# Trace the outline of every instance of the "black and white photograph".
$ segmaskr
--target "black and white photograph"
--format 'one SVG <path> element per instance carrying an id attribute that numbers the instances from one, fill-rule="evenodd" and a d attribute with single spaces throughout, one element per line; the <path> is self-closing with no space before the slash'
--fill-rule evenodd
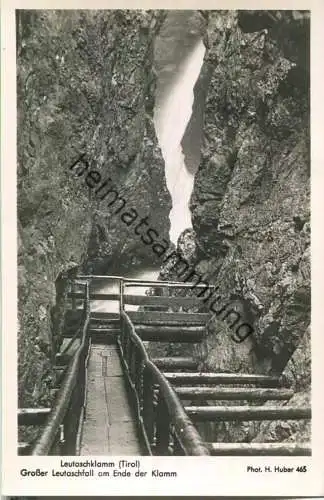
<path id="1" fill-rule="evenodd" d="M 310 317 L 310 11 L 282 10 L 16 10 L 17 114 L 18 318 L 18 455 L 178 455 L 279 455 L 310 455 L 311 387 Z"/>
<path id="2" fill-rule="evenodd" d="M 160 494 L 239 495 L 316 494 L 323 485 L 319 466 L 323 439 L 319 438 L 322 330 L 320 280 L 322 274 L 319 205 L 322 187 L 318 91 L 321 86 L 314 32 L 320 26 L 313 7 L 303 8 L 302 1 L 258 10 L 224 7 L 221 2 L 180 2 L 179 7 L 159 3 L 99 2 L 51 2 L 47 7 L 22 0 L 14 8 L 6 4 L 2 17 L 3 68 L 2 225 L 4 256 L 2 268 L 3 348 L 3 424 L 6 495 L 87 495 Z"/>

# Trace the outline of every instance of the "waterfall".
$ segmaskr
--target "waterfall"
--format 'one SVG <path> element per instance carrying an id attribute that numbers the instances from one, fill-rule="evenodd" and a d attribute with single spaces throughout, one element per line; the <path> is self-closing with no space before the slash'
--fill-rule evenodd
<path id="1" fill-rule="evenodd" d="M 166 85 L 163 79 L 157 81 L 157 95 L 154 113 L 154 122 L 158 139 L 165 162 L 165 173 L 167 185 L 172 199 L 172 209 L 170 213 L 170 240 L 176 244 L 179 236 L 186 228 L 192 227 L 189 203 L 193 187 L 195 168 L 188 169 L 185 163 L 181 144 L 186 128 L 191 116 L 194 97 L 193 89 L 199 75 L 203 60 L 205 49 L 203 43 L 200 39 L 192 48 L 182 64 L 177 66 L 171 82 Z M 155 280 L 159 277 L 160 268 L 143 269 L 133 272 L 126 273 L 129 278 L 148 280 Z M 118 312 L 118 302 L 92 301 L 92 310 L 99 311 Z M 118 293 L 118 282 L 103 287 L 99 287 L 98 292 L 109 293 Z M 144 293 L 144 289 L 135 288 L 131 290 L 132 294 Z M 128 310 L 137 310 L 139 306 L 130 306 Z"/>
<path id="2" fill-rule="evenodd" d="M 159 268 L 149 268 L 127 273 L 127 277 L 135 280 L 156 281 L 158 278 L 160 270 Z M 119 312 L 119 300 L 111 301 L 93 300 L 91 306 L 91 310 L 98 312 Z M 97 293 L 104 293 L 119 294 L 119 281 L 113 281 L 108 284 L 109 285 L 99 286 L 96 290 Z M 133 295 L 144 295 L 146 291 L 150 289 L 150 287 L 132 287 L 127 287 L 127 293 Z M 128 305 L 127 308 L 128 311 L 134 311 L 138 310 L 139 306 L 132 306 Z"/>
<path id="3" fill-rule="evenodd" d="M 180 66 L 178 73 L 175 77 L 172 84 L 168 86 L 167 93 L 163 93 L 158 80 L 157 87 L 157 94 L 162 94 L 155 107 L 154 120 L 157 135 L 165 163 L 165 172 L 167 185 L 172 201 L 172 209 L 170 213 L 170 240 L 176 244 L 179 236 L 184 229 L 192 227 L 189 205 L 190 198 L 193 188 L 194 174 L 186 167 L 182 150 L 181 141 L 192 112 L 192 107 L 194 98 L 193 89 L 198 77 L 203 61 L 205 50 L 203 43 L 200 39 L 185 60 L 184 64 Z"/>

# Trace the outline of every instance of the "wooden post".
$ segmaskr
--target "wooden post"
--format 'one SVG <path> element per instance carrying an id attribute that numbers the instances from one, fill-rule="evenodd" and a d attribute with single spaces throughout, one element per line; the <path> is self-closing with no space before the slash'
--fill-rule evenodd
<path id="1" fill-rule="evenodd" d="M 176 456 L 183 456 L 184 454 L 183 450 L 177 437 L 176 433 L 174 431 L 173 436 L 173 455 Z"/>
<path id="2" fill-rule="evenodd" d="M 160 392 L 158 402 L 156 420 L 156 455 L 160 456 L 169 455 L 170 426 L 170 419 L 168 409 L 164 398 Z"/>
<path id="3" fill-rule="evenodd" d="M 121 314 L 123 310 L 124 312 L 124 282 L 121 278 L 119 284 L 119 291 L 120 295 L 119 299 L 120 313 Z"/>
<path id="4" fill-rule="evenodd" d="M 124 310 L 124 281 L 120 278 L 119 285 L 119 299 L 120 329 L 122 338 L 122 342 L 123 356 L 125 356 L 125 351 L 127 339 L 126 340 L 127 333 L 126 329 L 128 328 L 124 323 L 124 321 L 122 317 L 122 313 Z"/>
<path id="5" fill-rule="evenodd" d="M 149 371 L 147 367 L 144 367 L 143 374 L 143 408 L 142 413 L 143 421 L 147 437 L 150 444 L 152 446 L 154 438 L 154 416 L 153 393 L 153 380 L 151 372 Z"/>
<path id="6" fill-rule="evenodd" d="M 132 340 L 130 335 L 128 333 L 126 336 L 126 342 L 125 357 L 128 368 L 129 373 L 131 376 L 131 361 L 133 346 Z"/>
<path id="7" fill-rule="evenodd" d="M 134 358 L 134 362 L 135 382 L 135 386 L 139 400 L 141 403 L 142 401 L 142 359 L 141 354 L 136 344 L 135 343 L 134 350 L 135 348 Z"/>
<path id="8" fill-rule="evenodd" d="M 165 290 L 165 294 L 168 299 L 170 296 L 170 292 L 169 287 L 166 287 Z M 170 308 L 170 306 L 168 307 L 168 311 L 170 311 L 170 309 L 172 310 L 172 308 Z M 163 295 L 163 292 L 162 293 Z"/>
<path id="9" fill-rule="evenodd" d="M 136 346 L 131 340 L 130 345 L 129 363 L 129 367 L 130 375 L 131 379 L 134 385 L 136 384 Z"/>
<path id="10" fill-rule="evenodd" d="M 83 310 L 86 317 L 88 306 L 90 307 L 90 303 L 89 305 L 90 299 L 90 283 L 87 281 L 85 285 L 84 291 L 84 295 Z"/>
<path id="11" fill-rule="evenodd" d="M 71 307 L 74 312 L 76 309 L 76 298 L 75 296 L 76 292 L 76 288 L 74 280 L 72 280 L 71 283 Z"/>
<path id="12" fill-rule="evenodd" d="M 123 357 L 125 354 L 125 334 L 126 336 L 125 331 L 127 327 L 123 318 L 121 316 L 120 318 L 120 340 L 122 351 Z"/>

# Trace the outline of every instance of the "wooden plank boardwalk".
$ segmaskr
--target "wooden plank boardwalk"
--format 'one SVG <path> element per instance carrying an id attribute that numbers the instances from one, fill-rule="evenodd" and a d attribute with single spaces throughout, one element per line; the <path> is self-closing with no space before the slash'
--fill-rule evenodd
<path id="1" fill-rule="evenodd" d="M 230 373 L 201 371 L 200 363 L 194 357 L 170 356 L 151 358 L 146 349 L 148 343 L 201 343 L 206 337 L 210 315 L 203 311 L 195 297 L 153 296 L 130 295 L 124 292 L 135 286 L 152 287 L 155 293 L 160 293 L 160 287 L 173 288 L 193 288 L 194 284 L 182 283 L 132 281 L 126 278 L 107 276 L 107 280 L 119 281 L 119 287 L 105 289 L 105 294 L 90 294 L 90 282 L 82 283 L 83 309 L 79 308 L 74 294 L 70 294 L 72 308 L 65 313 L 63 342 L 55 360 L 55 398 L 53 408 L 20 408 L 18 414 L 18 426 L 44 426 L 36 442 L 20 442 L 18 450 L 19 455 L 70 455 L 74 453 L 86 456 L 188 455 L 195 456 L 267 456 L 311 456 L 311 443 L 298 442 L 230 443 L 219 442 L 216 431 L 207 443 L 196 428 L 196 423 L 213 422 L 311 420 L 311 410 L 309 406 L 298 407 L 287 405 L 294 393 L 285 377 L 264 374 Z M 201 312 L 169 311 L 181 307 L 188 308 L 190 304 Z M 152 310 L 151 306 L 160 307 L 165 310 Z M 273 400 L 273 405 L 262 404 Z M 77 298 L 82 298 L 76 288 Z M 104 301 L 100 306 L 96 299 Z M 234 406 L 226 401 L 236 402 Z"/>
<path id="2" fill-rule="evenodd" d="M 137 433 L 135 419 L 132 414 L 125 385 L 122 368 L 117 349 L 117 345 L 98 345 L 94 344 L 91 348 L 88 369 L 88 377 L 86 415 L 83 426 L 80 455 L 141 455 L 142 451 Z"/>

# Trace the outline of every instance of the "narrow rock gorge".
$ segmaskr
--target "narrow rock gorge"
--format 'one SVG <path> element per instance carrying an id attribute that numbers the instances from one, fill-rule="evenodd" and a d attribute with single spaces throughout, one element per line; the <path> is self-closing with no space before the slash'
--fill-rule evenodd
<path id="1" fill-rule="evenodd" d="M 142 272 L 152 266 L 167 279 L 180 279 L 174 270 L 166 269 L 161 259 L 135 235 L 133 228 L 121 223 L 79 178 L 71 174 L 70 167 L 81 155 L 106 178 L 110 177 L 129 206 L 142 217 L 149 216 L 150 224 L 171 249 L 177 244 L 179 252 L 207 282 L 218 287 L 219 305 L 228 304 L 253 328 L 253 334 L 241 343 L 232 341 L 229 323 L 213 315 L 203 347 L 194 352 L 202 367 L 214 371 L 277 374 L 284 372 L 296 390 L 294 402 L 298 405 L 310 399 L 310 181 L 309 82 L 309 14 L 302 11 L 18 11 L 17 18 L 18 160 L 19 310 L 19 405 L 25 406 L 47 405 L 51 398 L 53 352 L 60 329 L 65 290 L 61 278 L 82 272 L 108 274 Z M 226 440 L 229 432 L 235 432 L 240 441 L 270 439 L 275 433 L 288 440 L 309 435 L 307 424 L 263 424 L 202 429 Z M 181 122 L 184 130 L 172 141 L 172 123 L 166 112 L 188 99 Z M 196 65 L 185 92 L 176 95 L 177 84 L 197 54 Z M 188 196 L 189 211 L 182 221 L 175 221 L 176 204 Z"/>
<path id="2" fill-rule="evenodd" d="M 119 194 L 125 198 L 129 207 L 142 216 L 148 215 L 152 227 L 168 240 L 170 200 L 165 181 L 164 164 L 156 136 L 153 121 L 155 78 L 153 68 L 153 53 L 155 37 L 165 16 L 164 12 L 126 11 L 19 11 L 17 18 L 18 169 L 18 222 L 19 244 L 18 266 L 19 278 L 19 405 L 24 406 L 36 406 L 49 400 L 52 377 L 51 362 L 54 341 L 59 332 L 64 290 L 60 284 L 60 277 L 75 274 L 80 270 L 107 274 L 154 263 L 155 255 L 134 234 L 134 229 L 122 223 L 118 217 L 112 217 L 104 203 L 97 200 L 83 182 L 71 174 L 70 166 L 84 153 L 88 162 L 106 178 L 110 176 L 118 187 Z"/>

